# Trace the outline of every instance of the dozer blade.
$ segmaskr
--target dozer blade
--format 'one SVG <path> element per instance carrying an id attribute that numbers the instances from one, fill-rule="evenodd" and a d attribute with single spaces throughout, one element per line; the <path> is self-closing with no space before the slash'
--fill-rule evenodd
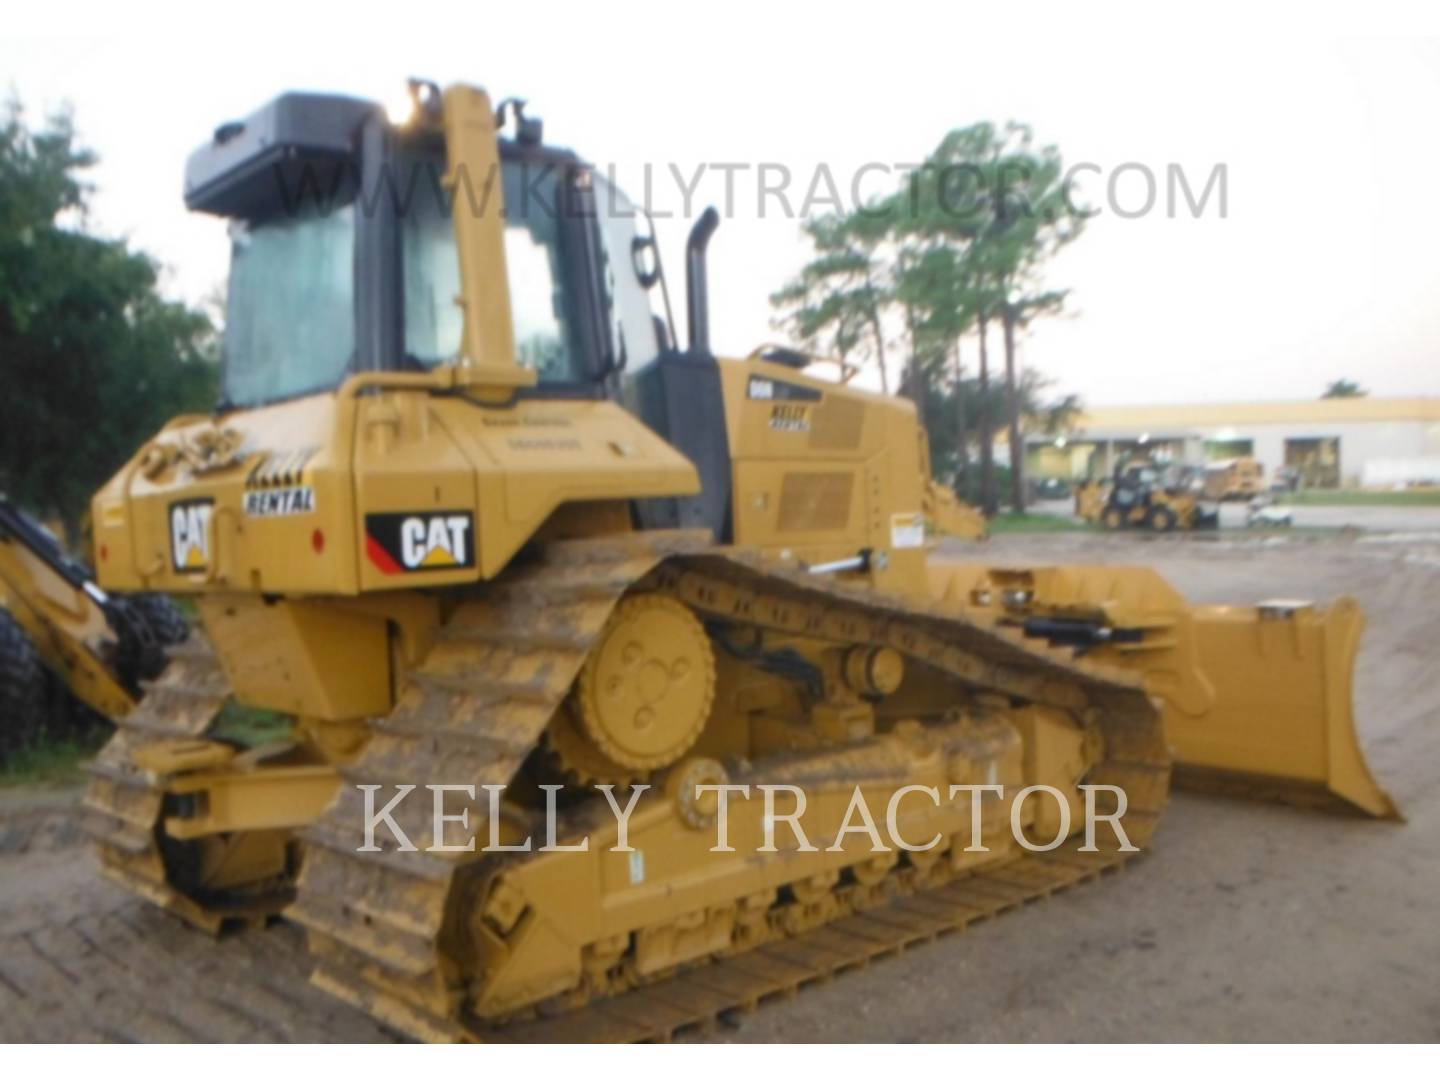
<path id="1" fill-rule="evenodd" d="M 932 588 L 942 604 L 961 604 L 1023 628 L 1027 636 L 1047 639 L 1052 646 L 1078 648 L 1098 664 L 1120 666 L 1143 674 L 1147 691 L 1163 700 L 1166 736 L 1175 764 L 1175 785 L 1355 812 L 1402 821 L 1397 806 L 1371 775 L 1357 736 L 1353 707 L 1353 673 L 1365 617 L 1355 599 L 1343 597 L 1324 610 L 1304 601 L 1270 601 L 1252 605 L 1192 606 L 1152 569 L 1096 564 L 1009 570 L 950 563 L 932 570 Z"/>
<path id="2" fill-rule="evenodd" d="M 1166 712 L 1167 736 L 1176 760 L 1176 785 L 1358 811 L 1374 817 L 1403 820 L 1392 799 L 1373 778 L 1358 739 L 1353 708 L 1353 671 L 1365 619 L 1359 605 L 1347 596 L 1322 612 L 1305 603 L 1276 601 L 1249 607 L 1200 607 L 1193 610 L 1194 668 L 1202 685 L 1199 693 L 1174 695 Z"/>

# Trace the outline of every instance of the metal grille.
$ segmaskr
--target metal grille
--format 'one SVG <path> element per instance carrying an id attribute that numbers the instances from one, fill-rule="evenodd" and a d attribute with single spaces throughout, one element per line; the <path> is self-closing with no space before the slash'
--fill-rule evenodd
<path id="1" fill-rule="evenodd" d="M 791 472 L 783 480 L 778 511 L 777 530 L 781 532 L 800 531 L 810 532 L 843 529 L 849 522 L 854 476 L 853 472 L 835 473 Z"/>

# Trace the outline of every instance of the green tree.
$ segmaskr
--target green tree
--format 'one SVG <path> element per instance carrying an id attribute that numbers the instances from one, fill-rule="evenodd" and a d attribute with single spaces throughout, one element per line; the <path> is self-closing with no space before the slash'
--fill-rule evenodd
<path id="1" fill-rule="evenodd" d="M 810 349 L 832 349 L 844 359 L 856 348 L 884 358 L 887 345 L 902 358 L 899 392 L 912 399 L 930 430 L 932 453 L 951 462 L 955 485 L 967 490 L 971 445 L 979 454 L 979 501 L 987 514 L 995 513 L 998 497 L 993 447 L 996 422 L 1005 422 L 1012 447 L 1023 448 L 1023 429 L 1036 421 L 1016 361 L 1016 334 L 1039 317 L 1062 310 L 1067 293 L 1045 288 L 1042 274 L 1050 258 L 1082 231 L 1085 214 L 1074 206 L 1065 184 L 1062 160 L 1055 147 L 1037 147 L 1027 126 L 980 123 L 950 131 L 897 191 L 848 215 L 827 215 L 804 225 L 817 254 L 771 302 L 783 312 L 778 322 Z M 1005 365 L 999 394 L 993 392 L 990 329 L 1000 325 Z M 976 378 L 969 378 L 963 362 L 963 341 L 973 332 L 978 340 Z M 1009 478 L 1011 500 L 1019 502 L 1023 492 L 1021 451 Z M 934 404 L 944 401 L 949 420 L 937 426 Z"/>
<path id="2" fill-rule="evenodd" d="M 974 398 L 977 408 L 973 430 L 977 431 L 980 474 L 977 500 L 987 517 L 997 512 L 996 468 L 993 455 L 995 420 L 999 410 L 992 389 L 988 330 L 1003 297 L 1001 277 L 997 265 L 995 189 L 996 181 L 994 165 L 1000 143 L 994 125 L 984 122 L 948 133 L 920 173 L 930 195 L 921 199 L 927 231 L 961 252 L 955 267 L 963 299 L 956 310 L 962 336 L 972 326 L 978 338 L 978 365 Z M 957 416 L 963 416 L 966 406 L 963 372 L 956 375 Z M 959 433 L 962 460 L 968 457 L 962 446 L 967 428 Z"/>
<path id="3" fill-rule="evenodd" d="M 77 145 L 69 114 L 54 115 L 41 129 L 31 130 L 17 101 L 9 103 L 0 122 L 0 380 L 0 489 L 43 514 L 57 514 L 72 528 L 84 512 L 91 494 L 151 435 L 174 415 L 210 408 L 216 396 L 218 347 L 212 323 L 204 314 L 159 296 L 155 261 L 121 242 L 88 232 L 86 171 L 96 162 L 93 153 Z"/>
<path id="4" fill-rule="evenodd" d="M 1010 472 L 1011 500 L 1016 507 L 1023 506 L 1022 412 L 1017 381 L 1016 332 L 1041 316 L 1060 312 L 1068 293 L 1043 288 L 1043 275 L 1048 261 L 1081 233 L 1087 213 L 1077 206 L 1067 182 L 1060 153 L 1054 146 L 1036 147 L 1030 127 L 1012 122 L 999 130 L 986 126 L 983 139 L 973 140 L 970 167 L 980 179 L 979 223 L 972 246 L 976 265 L 977 293 L 983 304 L 980 317 L 982 347 L 985 341 L 985 325 L 992 317 L 1000 321 L 1004 354 L 1005 415 L 1012 455 Z M 987 512 L 993 512 L 993 485 L 987 484 Z"/>
<path id="5" fill-rule="evenodd" d="M 944 381 L 947 365 L 954 411 L 958 484 L 963 484 L 968 473 L 972 413 L 966 398 L 962 342 L 967 333 L 983 326 L 987 304 L 977 258 L 977 240 L 983 224 L 983 181 L 971 164 L 993 140 L 993 127 L 985 123 L 951 131 L 887 204 L 899 262 L 897 291 L 906 303 L 911 380 L 916 385 L 911 395 L 926 416 L 927 383 Z M 993 476 L 991 411 L 988 395 L 988 352 L 982 331 L 979 357 L 978 410 L 972 417 L 978 428 L 982 479 Z"/>
<path id="6" fill-rule="evenodd" d="M 1330 382 L 1322 395 L 1322 399 L 1356 398 L 1368 396 L 1368 391 L 1357 382 L 1345 378 L 1341 378 Z"/>
<path id="7" fill-rule="evenodd" d="M 806 221 L 801 227 L 816 255 L 796 276 L 769 299 L 781 313 L 774 325 L 787 331 L 811 352 L 831 354 L 843 361 L 872 362 L 877 365 L 883 393 L 889 393 L 883 313 L 890 298 L 885 271 L 876 251 L 884 235 L 883 225 L 877 228 L 860 214 L 846 216 L 828 215 Z"/>
<path id="8" fill-rule="evenodd" d="M 952 386 L 960 388 L 954 399 L 959 475 L 962 481 L 969 468 L 969 416 L 964 395 L 963 336 L 975 324 L 976 310 L 962 251 L 942 242 L 924 246 L 913 237 L 901 243 L 910 250 L 897 279 L 897 295 L 904 301 L 908 315 L 906 344 L 912 358 L 907 365 L 907 392 L 925 415 L 926 403 L 936 391 L 925 392 L 921 387 L 945 382 L 947 375 Z"/>
<path id="9" fill-rule="evenodd" d="M 981 391 L 978 377 L 968 377 L 960 385 L 952 384 L 931 398 L 924 418 L 930 437 L 932 453 L 931 467 L 934 475 L 949 483 L 960 497 L 979 506 L 983 496 L 981 475 L 961 470 L 961 443 L 957 429 L 977 430 L 979 414 L 988 406 L 993 413 L 1005 406 L 1005 389 L 992 383 L 987 390 L 988 403 Z M 1052 380 L 1033 369 L 1027 369 L 1018 376 L 1016 398 L 1020 412 L 1022 432 L 1040 432 L 1053 435 L 1072 430 L 1084 407 L 1077 395 L 1052 396 Z M 1013 486 L 1008 484 L 1011 468 L 995 465 L 997 504 L 1002 489 L 1008 486 L 1007 501 L 1014 500 Z M 1012 462 L 1017 456 L 1012 448 Z"/>

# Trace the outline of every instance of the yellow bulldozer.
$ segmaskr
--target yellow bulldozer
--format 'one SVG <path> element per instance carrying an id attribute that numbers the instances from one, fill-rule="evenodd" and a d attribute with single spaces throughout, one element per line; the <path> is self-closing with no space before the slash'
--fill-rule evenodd
<path id="1" fill-rule="evenodd" d="M 202 623 L 96 760 L 85 804 L 106 875 L 209 930 L 282 915 L 307 929 L 316 983 L 415 1038 L 528 1040 L 660 1038 L 1101 873 L 1151 841 L 1176 763 L 1199 780 L 1392 815 L 1396 810 L 1368 773 L 1353 729 L 1350 677 L 1363 618 L 1354 604 L 1191 607 L 1149 569 L 1082 566 L 1000 570 L 932 558 L 927 520 L 954 516 L 933 487 L 913 405 L 825 379 L 802 354 L 721 359 L 711 350 L 705 255 L 719 216 L 707 210 L 687 245 L 688 343 L 679 345 L 653 232 L 644 214 L 579 157 L 545 143 L 540 122 L 476 88 L 415 83 L 407 120 L 352 98 L 291 93 L 220 129 L 187 163 L 187 205 L 229 219 L 233 236 L 222 401 L 214 415 L 179 417 L 152 438 L 92 501 L 100 585 L 190 596 Z M 241 738 L 230 722 L 247 709 L 284 717 L 283 737 Z M 882 821 L 895 843 L 871 841 Z"/>

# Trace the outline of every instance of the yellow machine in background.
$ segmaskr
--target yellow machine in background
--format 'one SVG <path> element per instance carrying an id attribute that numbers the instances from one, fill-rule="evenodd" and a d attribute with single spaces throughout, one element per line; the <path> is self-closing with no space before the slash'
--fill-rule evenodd
<path id="1" fill-rule="evenodd" d="M 966 540 L 979 540 L 987 538 L 989 534 L 988 524 L 982 512 L 977 508 L 959 499 L 951 489 L 931 481 L 924 495 L 924 511 L 928 526 L 936 535 Z"/>
<path id="2" fill-rule="evenodd" d="M 922 506 L 928 532 L 937 537 L 948 537 L 964 540 L 982 540 L 989 536 L 988 523 L 983 513 L 977 508 L 963 501 L 949 488 L 930 480 L 922 493 Z M 929 440 L 923 426 L 916 424 L 920 442 L 920 459 L 926 469 L 930 460 Z"/>
<path id="3" fill-rule="evenodd" d="M 1204 497 L 1217 501 L 1236 500 L 1247 500 L 1267 493 L 1268 486 L 1265 480 L 1263 465 L 1252 457 L 1242 457 L 1228 460 L 1212 462 L 1207 465 L 1204 486 Z"/>
<path id="4" fill-rule="evenodd" d="M 89 570 L 66 553 L 55 536 L 0 493 L 0 762 L 12 751 L 28 745 L 59 720 L 72 720 L 69 695 L 93 713 L 112 718 L 129 713 L 140 691 L 141 680 L 156 676 L 166 663 L 162 647 L 182 641 L 187 631 L 182 617 L 167 598 L 151 595 L 112 598 L 95 584 Z"/>
<path id="5" fill-rule="evenodd" d="M 1390 813 L 1355 747 L 1348 688 L 1359 618 L 1351 607 L 1190 609 L 1150 571 L 1083 567 L 1001 573 L 929 561 L 930 525 L 958 527 L 959 508 L 933 485 L 913 405 L 817 377 L 807 356 L 781 353 L 720 360 L 710 350 L 705 251 L 719 218 L 708 210 L 688 242 L 688 347 L 649 306 L 664 280 L 644 216 L 576 156 L 543 144 L 538 122 L 470 87 L 414 84 L 415 115 L 398 127 L 368 102 L 295 93 L 218 132 L 187 169 L 188 204 L 233 221 L 225 399 L 215 417 L 181 417 L 152 439 L 93 500 L 100 580 L 109 589 L 159 589 L 194 597 L 203 624 L 97 760 L 87 802 L 106 873 L 159 904 L 211 929 L 280 912 L 307 927 L 319 985 L 420 1038 L 648 1038 L 668 1033 L 1099 873 L 1130 854 L 1109 831 L 1084 846 L 1082 783 L 1124 791 L 1128 839 L 1147 844 L 1165 805 L 1174 743 L 1184 764 Z M 779 811 L 757 798 L 729 803 L 730 852 L 714 850 L 718 783 L 802 787 L 820 851 L 763 845 Z M 854 795 L 881 820 L 917 785 L 1002 784 L 980 809 L 910 797 L 897 817 L 905 834 L 935 843 L 881 853 L 842 828 Z M 391 819 L 416 844 L 366 843 L 366 801 L 437 783 L 459 793 L 438 837 L 431 800 L 398 798 Z M 289 718 L 283 738 L 241 737 L 234 716 L 259 710 Z M 606 798 L 638 791 L 623 851 Z M 395 175 L 415 182 L 412 201 L 373 197 Z M 556 844 L 590 840 L 586 851 L 539 851 L 553 807 Z M 1065 805 L 1016 798 L 1035 783 L 1062 791 Z M 1011 835 L 1011 817 L 1030 835 L 1059 847 L 1030 852 Z M 486 838 L 527 851 L 485 852 Z"/>
<path id="6" fill-rule="evenodd" d="M 1162 465 L 1145 458 L 1125 458 L 1118 463 L 1111 478 L 1101 481 L 1089 480 L 1075 488 L 1076 514 L 1083 520 L 1100 525 L 1109 530 L 1142 529 L 1158 532 L 1184 531 L 1218 526 L 1218 511 L 1203 504 L 1192 470 L 1182 466 Z"/>

